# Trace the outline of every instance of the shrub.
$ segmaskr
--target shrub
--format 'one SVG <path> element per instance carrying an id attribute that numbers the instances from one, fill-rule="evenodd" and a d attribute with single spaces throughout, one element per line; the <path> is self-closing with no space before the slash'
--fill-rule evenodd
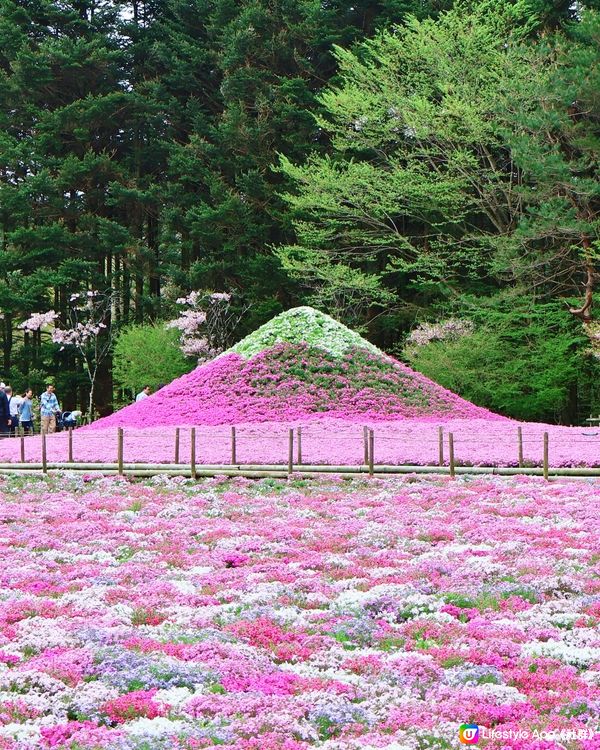
<path id="1" fill-rule="evenodd" d="M 179 348 L 179 339 L 177 331 L 165 328 L 163 324 L 133 325 L 121 331 L 117 338 L 113 355 L 113 378 L 115 386 L 135 395 L 147 383 L 154 391 L 159 384 L 166 384 L 188 372 L 195 366 L 195 362 L 184 356 Z"/>
<path id="2" fill-rule="evenodd" d="M 530 305 L 517 298 L 510 303 L 499 301 L 476 313 L 475 332 L 446 339 L 433 339 L 424 345 L 410 344 L 403 353 L 411 365 L 433 380 L 475 404 L 518 419 L 538 421 L 577 421 L 574 398 L 584 365 L 586 339 L 580 327 L 568 312 L 557 304 Z"/>

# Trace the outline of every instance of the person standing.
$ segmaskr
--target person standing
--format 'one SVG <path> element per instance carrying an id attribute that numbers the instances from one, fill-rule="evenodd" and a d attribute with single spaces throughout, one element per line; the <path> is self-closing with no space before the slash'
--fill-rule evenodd
<path id="1" fill-rule="evenodd" d="M 8 399 L 4 390 L 6 387 L 4 383 L 0 381 L 0 437 L 5 437 L 9 435 L 11 422 L 10 417 L 10 411 Z"/>
<path id="2" fill-rule="evenodd" d="M 33 434 L 33 406 L 32 402 L 33 396 L 33 392 L 31 389 L 27 389 L 19 406 L 19 415 L 20 423 L 23 428 L 24 433 L 31 435 Z"/>
<path id="3" fill-rule="evenodd" d="M 145 385 L 140 393 L 137 394 L 135 399 L 136 403 L 146 398 L 150 395 L 150 390 L 151 390 L 149 385 Z"/>
<path id="4" fill-rule="evenodd" d="M 5 393 L 8 399 L 11 423 L 9 432 L 11 436 L 16 436 L 19 425 L 19 406 L 22 400 L 21 396 L 17 394 L 15 395 L 11 386 L 7 386 L 5 389 Z"/>
<path id="5" fill-rule="evenodd" d="M 60 409 L 58 401 L 55 392 L 55 388 L 53 384 L 48 384 L 45 392 L 41 395 L 40 400 L 41 430 L 42 434 L 54 433 L 56 429 L 56 416 Z"/>

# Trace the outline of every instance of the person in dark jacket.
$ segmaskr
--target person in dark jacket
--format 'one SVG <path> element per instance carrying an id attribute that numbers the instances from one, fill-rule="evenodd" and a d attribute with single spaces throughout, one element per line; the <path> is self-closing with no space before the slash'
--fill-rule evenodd
<path id="1" fill-rule="evenodd" d="M 0 384 L 0 437 L 5 437 L 9 436 L 11 423 L 9 403 L 7 396 L 4 390 L 6 386 L 2 381 Z"/>

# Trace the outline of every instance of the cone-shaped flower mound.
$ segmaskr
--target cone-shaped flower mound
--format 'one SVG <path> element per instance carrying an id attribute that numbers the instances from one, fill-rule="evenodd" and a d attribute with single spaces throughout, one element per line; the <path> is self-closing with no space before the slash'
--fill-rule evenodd
<path id="1" fill-rule="evenodd" d="M 460 398 L 382 352 L 359 335 L 326 315 L 309 307 L 300 307 L 283 313 L 261 327 L 216 359 L 179 378 L 149 398 L 125 408 L 93 425 L 95 429 L 116 426 L 141 427 L 306 420 L 325 416 L 354 421 L 360 419 L 383 420 L 421 417 L 494 418 L 499 417 Z"/>

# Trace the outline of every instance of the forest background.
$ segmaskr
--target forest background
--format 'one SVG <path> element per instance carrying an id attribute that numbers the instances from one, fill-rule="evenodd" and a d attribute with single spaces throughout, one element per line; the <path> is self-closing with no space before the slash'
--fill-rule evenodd
<path id="1" fill-rule="evenodd" d="M 593 302 L 599 274 L 600 3 L 529 0 L 336 2 L 305 0 L 175 0 L 141 2 L 0 0 L 0 241 L 1 379 L 38 390 L 51 377 L 66 408 L 88 404 L 90 352 L 53 343 L 47 330 L 20 327 L 34 313 L 56 312 L 58 325 L 68 326 L 75 298 L 93 289 L 109 300 L 99 335 L 115 345 L 97 366 L 94 406 L 101 414 L 132 398 L 127 372 L 157 385 L 197 364 L 178 350 L 177 331 L 163 326 L 182 311 L 177 300 L 196 290 L 230 294 L 231 343 L 292 305 L 312 304 L 365 334 L 371 341 L 474 402 L 518 418 L 577 423 L 600 408 L 600 326 L 595 322 Z"/>

